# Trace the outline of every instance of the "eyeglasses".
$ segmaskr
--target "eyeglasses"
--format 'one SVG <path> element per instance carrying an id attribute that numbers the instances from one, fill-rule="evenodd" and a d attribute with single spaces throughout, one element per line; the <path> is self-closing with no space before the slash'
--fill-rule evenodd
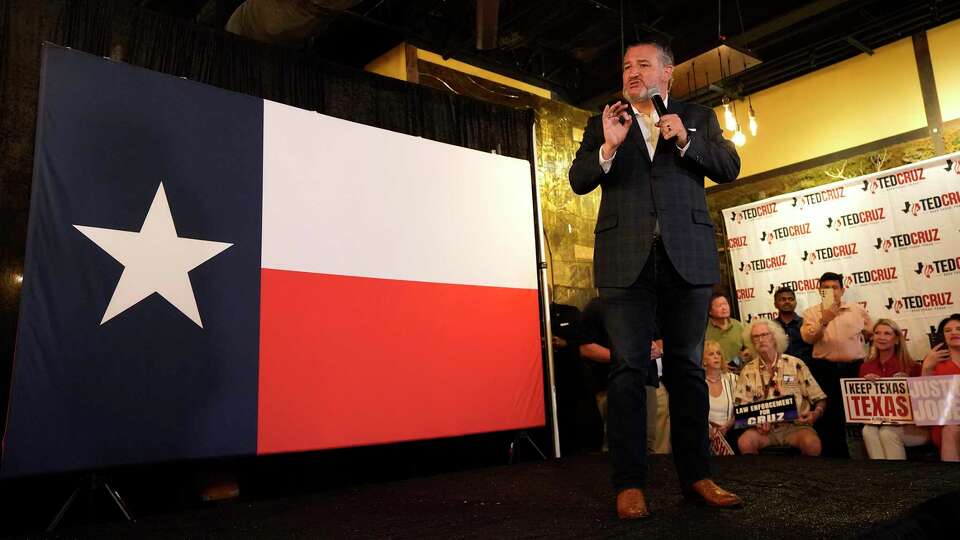
<path id="1" fill-rule="evenodd" d="M 751 338 L 752 341 L 756 341 L 762 338 L 764 338 L 768 337 L 772 335 L 770 332 L 765 332 L 760 334 L 754 335 L 752 335 Z"/>

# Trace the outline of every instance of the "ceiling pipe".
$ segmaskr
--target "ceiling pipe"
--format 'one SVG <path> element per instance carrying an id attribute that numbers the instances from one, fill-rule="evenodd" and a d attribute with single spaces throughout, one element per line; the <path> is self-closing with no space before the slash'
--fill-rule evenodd
<path id="1" fill-rule="evenodd" d="M 497 48 L 499 8 L 500 4 L 499 0 L 476 0 L 476 48 L 479 50 L 488 50 Z"/>
<path id="2" fill-rule="evenodd" d="M 321 31 L 340 13 L 358 4 L 361 0 L 246 0 L 233 12 L 225 27 L 228 32 L 266 43 L 289 45 L 302 44 Z"/>

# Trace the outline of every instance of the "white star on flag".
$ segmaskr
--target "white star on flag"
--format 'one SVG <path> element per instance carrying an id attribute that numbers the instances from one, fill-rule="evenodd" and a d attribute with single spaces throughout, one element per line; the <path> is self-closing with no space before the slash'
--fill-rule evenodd
<path id="1" fill-rule="evenodd" d="M 231 243 L 226 243 L 178 237 L 163 186 L 162 181 L 139 232 L 75 225 L 74 227 L 123 265 L 124 269 L 100 324 L 103 324 L 154 293 L 159 294 L 199 326 L 203 327 L 188 272 L 230 247 Z"/>

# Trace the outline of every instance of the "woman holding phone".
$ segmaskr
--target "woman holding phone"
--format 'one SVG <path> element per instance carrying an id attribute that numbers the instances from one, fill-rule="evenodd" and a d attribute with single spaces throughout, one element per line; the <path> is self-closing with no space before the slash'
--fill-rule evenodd
<path id="1" fill-rule="evenodd" d="M 944 319 L 940 323 L 935 337 L 943 340 L 935 345 L 923 360 L 922 371 L 923 376 L 950 375 L 960 375 L 960 313 L 955 313 Z M 942 461 L 960 461 L 960 425 L 948 425 L 944 426 L 932 426 L 930 431 L 933 442 L 939 447 Z"/>
<path id="2" fill-rule="evenodd" d="M 921 372 L 921 365 L 912 359 L 904 344 L 903 333 L 898 324 L 890 319 L 879 319 L 873 327 L 873 336 L 869 354 L 865 362 L 860 366 L 859 377 L 872 381 L 881 378 L 919 376 Z M 906 460 L 905 446 L 919 446 L 929 441 L 928 429 L 912 425 L 868 424 L 863 427 L 863 437 L 868 456 L 873 459 Z"/>

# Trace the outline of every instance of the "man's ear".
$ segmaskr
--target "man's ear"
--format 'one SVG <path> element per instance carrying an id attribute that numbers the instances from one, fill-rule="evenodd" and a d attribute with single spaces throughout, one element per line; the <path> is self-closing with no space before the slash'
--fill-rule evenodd
<path id="1" fill-rule="evenodd" d="M 674 69 L 674 65 L 670 64 L 669 64 L 665 66 L 664 67 L 664 72 L 665 76 L 668 81 L 668 86 L 672 85 L 672 81 L 673 77 L 672 76 Z"/>

